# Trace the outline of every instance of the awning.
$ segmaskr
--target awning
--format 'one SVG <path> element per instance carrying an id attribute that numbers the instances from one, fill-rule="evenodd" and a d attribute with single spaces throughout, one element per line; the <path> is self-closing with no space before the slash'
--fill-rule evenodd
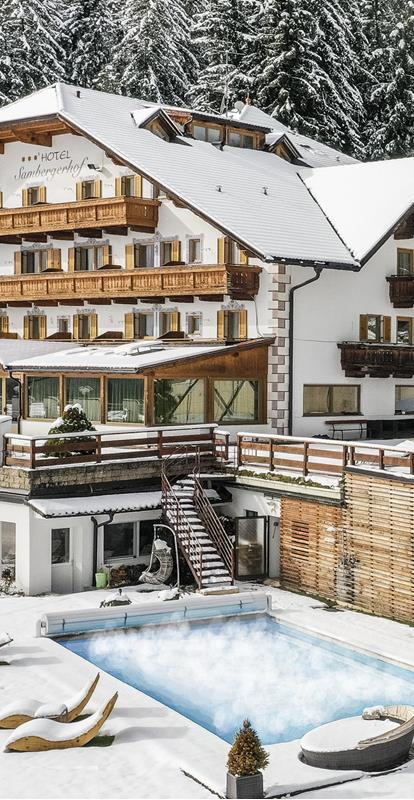
<path id="1" fill-rule="evenodd" d="M 58 498 L 34 498 L 29 501 L 28 505 L 37 513 L 46 518 L 58 518 L 95 515 L 113 513 L 122 513 L 157 508 L 161 508 L 161 491 L 151 492 L 128 493 L 122 494 L 110 494 L 98 496 Z"/>

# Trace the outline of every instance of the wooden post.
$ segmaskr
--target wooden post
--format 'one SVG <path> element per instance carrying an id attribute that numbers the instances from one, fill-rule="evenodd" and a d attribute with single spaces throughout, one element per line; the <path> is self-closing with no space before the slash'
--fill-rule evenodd
<path id="1" fill-rule="evenodd" d="M 306 442 L 304 442 L 303 464 L 303 476 L 306 477 L 308 476 L 308 471 L 309 473 L 308 466 L 308 452 L 309 444 Z"/>
<path id="2" fill-rule="evenodd" d="M 236 466 L 238 467 L 242 466 L 242 446 L 241 435 L 237 433 L 237 438 L 236 459 Z"/>
<path id="3" fill-rule="evenodd" d="M 351 445 L 350 447 L 349 445 L 349 462 L 351 466 L 355 465 L 355 447 Z"/>
<path id="4" fill-rule="evenodd" d="M 273 439 L 270 439 L 270 470 L 271 472 L 274 471 L 274 447 L 275 443 Z"/>
<path id="5" fill-rule="evenodd" d="M 414 452 L 413 452 L 411 453 L 410 454 L 410 474 L 414 474 Z"/>
<path id="6" fill-rule="evenodd" d="M 96 463 L 100 463 L 102 459 L 102 435 L 98 433 L 96 437 Z"/>
<path id="7" fill-rule="evenodd" d="M 158 442 L 158 458 L 161 459 L 163 458 L 163 432 L 162 430 L 158 430 L 158 436 L 157 434 Z"/>
<path id="8" fill-rule="evenodd" d="M 348 446 L 346 445 L 345 444 L 342 448 L 342 469 L 344 473 L 347 464 L 348 458 Z"/>
<path id="9" fill-rule="evenodd" d="M 273 441 L 270 436 L 268 442 L 269 451 L 268 452 L 268 463 L 269 471 L 272 471 L 273 467 L 273 449 L 272 444 L 273 446 Z"/>
<path id="10" fill-rule="evenodd" d="M 34 469 L 36 465 L 36 454 L 35 450 L 36 444 L 36 439 L 32 438 L 31 440 L 30 438 L 30 456 L 29 454 L 30 462 L 30 469 Z"/>
<path id="11" fill-rule="evenodd" d="M 379 469 L 382 470 L 384 469 L 384 449 L 380 447 L 378 451 L 379 463 Z"/>

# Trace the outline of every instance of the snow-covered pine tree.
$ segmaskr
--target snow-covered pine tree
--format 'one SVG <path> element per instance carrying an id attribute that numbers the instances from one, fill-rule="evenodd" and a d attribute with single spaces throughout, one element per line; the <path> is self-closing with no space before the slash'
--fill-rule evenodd
<path id="1" fill-rule="evenodd" d="M 110 63 L 118 42 L 117 19 L 115 0 L 66 0 L 65 26 L 68 40 L 66 67 L 66 78 L 69 82 L 86 87 L 94 87 L 100 84 L 102 72 Z"/>
<path id="2" fill-rule="evenodd" d="M 255 41 L 254 31 L 251 24 L 252 12 L 255 6 L 254 0 L 201 0 L 199 11 L 194 15 L 193 28 L 193 40 L 197 49 L 200 65 L 200 69 L 197 82 L 191 86 L 187 96 L 190 104 L 199 109 L 214 112 L 223 111 L 232 106 L 237 99 L 244 99 L 250 90 L 251 82 L 249 78 L 251 71 L 251 51 Z"/>
<path id="3" fill-rule="evenodd" d="M 137 97 L 155 102 L 182 105 L 189 85 L 194 82 L 197 69 L 197 62 L 190 47 L 190 22 L 186 12 L 183 0 L 125 0 L 120 16 L 123 35 L 114 53 L 110 72 L 113 91 Z"/>
<path id="4" fill-rule="evenodd" d="M 0 55 L 0 98 L 12 101 L 54 82 L 64 77 L 65 45 L 65 35 L 63 21 L 64 9 L 63 0 L 2 0 L 0 7 L 1 50 Z"/>
<path id="5" fill-rule="evenodd" d="M 382 74 L 373 87 L 370 106 L 371 116 L 367 140 L 367 154 L 370 158 L 399 157 L 413 154 L 414 148 L 414 0 L 402 0 L 396 4 L 397 21 L 391 28 L 388 38 L 381 49 L 385 65 Z"/>

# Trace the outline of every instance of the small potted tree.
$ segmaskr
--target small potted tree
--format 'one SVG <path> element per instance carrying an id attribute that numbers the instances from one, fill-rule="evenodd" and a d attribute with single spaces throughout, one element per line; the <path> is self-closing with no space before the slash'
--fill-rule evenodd
<path id="1" fill-rule="evenodd" d="M 57 419 L 49 431 L 49 435 L 67 434 L 87 432 L 92 432 L 96 430 L 79 404 L 67 405 L 64 410 L 62 416 Z M 50 456 L 61 458 L 66 458 L 78 454 L 93 454 L 95 450 L 95 441 L 94 437 L 79 436 L 71 439 L 57 439 L 48 443 L 45 447 L 45 452 Z M 63 444 L 68 445 L 68 450 L 62 451 L 54 451 L 54 446 Z M 91 446 L 82 449 L 76 448 L 76 443 L 84 443 Z"/>
<path id="2" fill-rule="evenodd" d="M 250 800 L 263 797 L 263 776 L 261 771 L 268 765 L 269 758 L 268 754 L 264 749 L 256 732 L 252 727 L 250 721 L 246 719 L 235 737 L 233 745 L 229 753 L 227 764 L 228 769 L 226 794 L 226 798 L 246 798 Z"/>

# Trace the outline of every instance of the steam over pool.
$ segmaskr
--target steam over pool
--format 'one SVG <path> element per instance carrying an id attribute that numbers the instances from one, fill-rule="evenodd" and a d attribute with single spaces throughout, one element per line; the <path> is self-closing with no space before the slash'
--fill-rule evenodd
<path id="1" fill-rule="evenodd" d="M 98 634 L 60 641 L 67 647 L 113 675 L 171 707 L 230 742 L 244 718 L 250 719 L 266 744 L 291 740 L 299 737 L 315 726 L 331 720 L 360 713 L 366 705 L 401 703 L 414 704 L 414 674 L 312 637 L 298 634 L 267 617 L 247 620 L 234 619 L 207 624 L 182 624 Z"/>

